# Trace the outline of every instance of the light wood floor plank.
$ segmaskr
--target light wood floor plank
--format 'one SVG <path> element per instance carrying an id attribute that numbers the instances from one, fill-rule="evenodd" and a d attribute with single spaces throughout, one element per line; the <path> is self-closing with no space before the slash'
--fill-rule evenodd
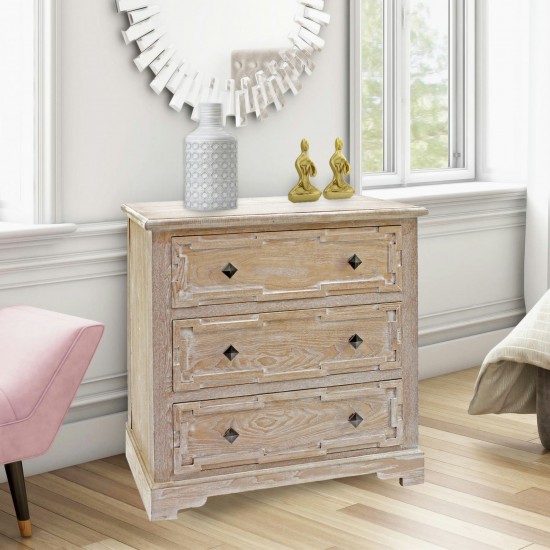
<path id="1" fill-rule="evenodd" d="M 523 498 L 522 495 L 527 492 L 509 493 L 500 489 L 491 488 L 475 482 L 448 475 L 443 474 L 428 469 L 426 472 L 426 481 L 464 493 L 477 496 L 484 499 L 509 505 L 517 510 L 523 510 L 550 517 L 550 508 L 546 501 L 536 498 Z"/>
<path id="2" fill-rule="evenodd" d="M 41 475 L 31 478 L 27 484 L 27 491 L 29 495 L 29 500 L 53 511 L 62 516 L 87 526 L 101 533 L 107 538 L 112 538 L 139 550 L 169 550 L 174 548 L 183 549 L 192 548 L 180 542 L 173 542 L 158 536 L 150 531 L 143 515 L 141 527 L 118 519 L 116 510 L 105 501 L 101 512 L 83 503 L 78 497 L 75 501 L 66 491 L 60 482 L 56 487 L 57 491 L 51 491 L 46 488 L 51 487 L 52 483 L 44 483 L 44 477 Z M 62 482 L 62 478 L 55 478 Z M 45 489 L 42 485 L 46 485 Z"/>
<path id="3" fill-rule="evenodd" d="M 63 517 L 43 507 L 30 503 L 30 510 L 33 526 L 43 529 L 54 535 L 64 538 L 79 547 L 83 547 L 94 544 L 101 544 L 105 540 L 105 536 L 78 523 Z M 14 516 L 14 512 L 11 497 L 7 492 L 0 490 L 0 510 L 10 515 Z M 15 518 L 12 523 L 15 525 Z"/>
<path id="4" fill-rule="evenodd" d="M 19 535 L 19 531 L 15 517 L 0 510 L 0 532 L 7 537 L 19 542 L 23 547 L 47 550 L 78 550 L 80 547 L 68 542 L 65 538 L 56 536 L 38 527 L 33 528 L 33 534 L 32 538 L 22 539 Z"/>
<path id="5" fill-rule="evenodd" d="M 363 505 L 367 508 L 389 513 L 408 522 L 421 523 L 427 529 L 431 527 L 449 533 L 449 538 L 454 538 L 450 535 L 461 537 L 468 532 L 467 537 L 473 541 L 482 542 L 502 550 L 518 550 L 530 542 L 529 538 L 525 540 L 518 537 L 510 536 L 497 532 L 469 520 L 465 520 L 459 516 L 446 515 L 445 510 L 426 506 L 423 502 L 422 497 L 418 498 L 416 504 L 412 498 L 409 503 L 404 499 L 396 499 L 379 491 L 365 490 L 363 485 L 357 487 L 354 483 L 361 478 L 349 478 L 345 481 L 358 492 L 358 504 L 340 510 L 345 511 L 356 506 Z M 435 542 L 430 539 L 421 538 L 429 542 Z M 413 536 L 419 536 L 412 532 Z"/>
<path id="6" fill-rule="evenodd" d="M 279 544 L 260 534 L 259 535 L 247 529 L 234 525 L 231 521 L 231 514 L 227 513 L 221 520 L 217 519 L 205 514 L 204 507 L 200 509 L 193 509 L 179 514 L 177 522 L 188 527 L 192 525 L 197 530 L 206 535 L 210 535 L 223 540 L 228 544 L 243 550 L 255 550 L 261 548 L 265 548 L 269 550 L 288 550 L 290 542 L 286 544 Z M 257 511 L 261 514 L 261 508 Z M 221 499 L 226 499 L 224 495 Z M 261 521 L 259 517 L 257 521 Z"/>
<path id="7" fill-rule="evenodd" d="M 345 513 L 357 519 L 366 519 L 371 522 L 388 527 L 396 531 L 404 533 L 411 534 L 420 539 L 450 550 L 494 550 L 498 548 L 466 537 L 449 532 L 443 529 L 396 515 L 376 508 L 372 508 L 361 504 L 356 504 L 343 510 L 342 513 Z"/>
<path id="8" fill-rule="evenodd" d="M 425 460 L 425 464 L 427 469 L 447 475 L 459 478 L 465 481 L 472 481 L 485 486 L 495 489 L 499 489 L 513 494 L 526 489 L 525 483 L 519 483 L 513 479 L 505 479 L 498 475 L 484 474 L 472 471 L 468 471 L 461 467 L 456 465 L 434 459 L 428 455 Z"/>
<path id="9" fill-rule="evenodd" d="M 120 502 L 125 503 L 140 510 L 142 506 L 140 495 L 135 493 L 135 488 L 131 488 L 125 485 L 108 478 L 79 467 L 73 467 L 55 471 L 55 475 L 63 479 L 87 488 L 95 492 L 112 498 Z"/>
<path id="10" fill-rule="evenodd" d="M 426 484 L 402 488 L 395 480 L 380 481 L 374 475 L 307 484 L 211 498 L 204 507 L 181 512 L 175 521 L 150 523 L 147 519 L 125 458 L 121 455 L 29 478 L 27 486 L 34 529 L 33 539 L 20 539 L 7 485 L 0 485 L 0 550 L 35 548 L 39 550 L 83 548 L 87 550 L 379 550 L 490 550 L 550 550 L 550 455 L 539 442 L 535 415 L 502 415 L 468 416 L 467 411 L 478 369 L 464 371 L 425 381 L 420 384 L 420 441 L 426 456 Z"/>
<path id="11" fill-rule="evenodd" d="M 506 446 L 528 452 L 543 454 L 545 451 L 539 441 L 520 439 L 499 434 L 483 429 L 479 429 L 480 426 L 474 428 L 465 426 L 458 422 L 452 422 L 444 421 L 425 415 L 420 415 L 420 422 L 421 426 L 425 426 L 448 432 L 466 436 L 471 438 Z"/>
<path id="12" fill-rule="evenodd" d="M 114 521 L 118 523 L 120 528 L 124 528 L 131 533 L 133 538 L 137 532 L 152 544 L 162 548 L 188 548 L 192 550 L 208 550 L 223 542 L 209 537 L 204 537 L 200 533 L 190 530 L 183 532 L 172 522 L 148 522 L 144 511 L 120 501 L 68 480 L 54 474 L 43 474 L 30 479 L 30 483 L 57 495 L 72 505 L 79 504 L 94 512 L 99 517 L 104 515 L 108 522 Z M 119 539 L 123 542 L 132 545 L 132 543 Z"/>
<path id="13" fill-rule="evenodd" d="M 99 461 L 86 463 L 79 466 L 79 468 L 98 475 L 108 480 L 116 482 L 118 484 L 126 485 L 132 492 L 135 488 L 135 482 L 127 464 L 122 468 L 116 465 L 101 460 Z"/>
<path id="14" fill-rule="evenodd" d="M 420 426 L 420 438 L 422 449 L 431 448 L 442 449 L 449 448 L 454 445 L 459 445 L 469 452 L 473 453 L 477 456 L 481 456 L 487 453 L 491 456 L 496 456 L 510 459 L 514 461 L 529 463 L 540 462 L 550 464 L 542 461 L 546 456 L 541 452 L 531 452 L 524 450 L 520 450 L 496 443 L 483 441 L 458 434 L 435 429 L 425 426 Z"/>
<path id="15" fill-rule="evenodd" d="M 524 547 L 529 541 L 540 543 L 550 540 L 550 523 L 547 517 L 538 515 L 525 513 L 521 515 L 512 509 L 507 510 L 505 514 L 502 509 L 497 511 L 496 506 L 492 508 L 487 503 L 477 502 L 475 506 L 464 500 L 449 498 L 449 494 L 436 497 L 429 494 L 429 487 L 420 494 L 414 491 L 414 487 L 405 489 L 390 483 L 383 483 L 372 478 L 364 477 L 346 479 L 346 482 L 367 491 L 375 492 L 401 502 L 412 504 L 418 507 L 459 519 L 472 525 L 477 525 L 503 535 L 502 540 L 497 542 L 492 535 L 484 540 L 501 548 L 516 546 L 518 549 Z"/>
<path id="16" fill-rule="evenodd" d="M 418 542 L 407 538 L 407 540 L 397 540 L 394 532 L 381 533 L 364 525 L 353 522 L 347 517 L 333 513 L 342 508 L 342 499 L 332 499 L 332 491 L 323 489 L 326 485 L 322 483 L 315 483 L 302 486 L 306 489 L 300 498 L 296 498 L 295 487 L 284 488 L 288 491 L 273 490 L 252 492 L 249 496 L 253 499 L 289 512 L 300 518 L 307 518 L 325 526 L 335 533 L 346 533 L 346 536 L 338 535 L 338 544 L 343 548 L 352 548 L 359 547 L 365 550 L 384 548 L 401 549 L 409 549 L 413 543 Z M 306 490 L 312 486 L 316 486 L 319 492 Z M 323 505 L 327 501 L 333 501 L 327 506 Z M 324 498 L 318 498 L 321 491 Z M 337 501 L 338 507 L 333 506 Z"/>
<path id="17" fill-rule="evenodd" d="M 258 507 L 256 501 L 248 495 L 235 496 L 228 495 L 220 499 L 213 499 L 212 505 L 200 510 L 200 514 L 222 521 L 227 517 L 228 522 L 242 530 L 246 530 L 280 545 L 288 544 L 288 541 L 294 541 L 292 547 L 298 550 L 313 548 L 323 548 L 331 546 L 340 541 L 345 547 L 349 547 L 355 540 L 344 532 L 339 533 L 321 523 L 304 517 L 298 518 L 292 513 L 275 507 L 270 504 L 263 503 L 261 521 L 258 521 L 257 512 Z M 231 509 L 235 512 L 231 517 L 227 516 L 227 509 Z"/>
<path id="18" fill-rule="evenodd" d="M 546 489 L 550 489 L 550 468 L 543 466 L 538 472 L 535 466 L 526 466 L 518 462 L 514 464 L 502 461 L 497 457 L 475 459 L 436 449 L 431 449 L 430 454 L 431 460 L 435 460 L 460 467 L 469 472 L 475 473 L 479 475 L 503 478 L 519 488 L 518 490 L 524 490 L 533 486 L 538 486 Z"/>
<path id="19" fill-rule="evenodd" d="M 490 514 L 499 518 L 517 523 L 524 526 L 549 532 L 550 528 L 550 522 L 548 516 L 550 510 L 546 510 L 544 514 L 539 512 L 543 510 L 542 503 L 539 503 L 539 511 L 526 510 L 518 506 L 519 502 L 516 495 L 508 495 L 508 500 L 502 499 L 502 500 L 487 498 L 476 496 L 464 491 L 459 491 L 431 483 L 427 481 L 423 486 L 421 492 L 416 485 L 407 489 L 415 493 L 419 492 L 424 496 L 430 496 L 444 501 L 446 506 L 447 502 L 467 507 L 473 512 L 478 511 L 484 514 Z"/>
<path id="20" fill-rule="evenodd" d="M 95 462 L 97 463 L 104 463 L 102 462 L 108 463 L 126 470 L 128 469 L 128 464 L 125 455 L 121 454 L 122 455 L 118 455 L 111 457 L 107 457 L 102 459 L 98 461 Z"/>
<path id="21" fill-rule="evenodd" d="M 28 547 L 15 540 L 11 539 L 4 535 L 0 533 L 0 548 L 3 550 L 27 550 Z"/>

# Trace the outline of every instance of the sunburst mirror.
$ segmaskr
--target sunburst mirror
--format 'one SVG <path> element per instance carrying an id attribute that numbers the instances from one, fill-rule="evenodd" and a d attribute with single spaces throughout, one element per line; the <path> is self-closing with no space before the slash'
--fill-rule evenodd
<path id="1" fill-rule="evenodd" d="M 150 68 L 154 76 L 150 86 L 157 95 L 166 90 L 172 94 L 169 106 L 179 113 L 187 104 L 192 108 L 191 119 L 198 121 L 198 104 L 204 102 L 218 102 L 223 104 L 225 118 L 234 117 L 236 127 L 246 126 L 249 115 L 261 120 L 267 118 L 271 105 L 278 112 L 284 107 L 286 92 L 297 95 L 302 87 L 300 77 L 304 74 L 310 75 L 315 67 L 313 55 L 323 49 L 325 42 L 321 36 L 323 27 L 329 24 L 330 16 L 325 10 L 325 0 L 115 0 L 117 11 L 127 15 L 130 24 L 121 31 L 126 44 L 135 44 L 140 51 L 133 61 L 140 72 Z M 185 52 L 192 50 L 201 53 L 192 60 L 185 56 Z M 251 29 L 250 21 L 258 21 Z"/>

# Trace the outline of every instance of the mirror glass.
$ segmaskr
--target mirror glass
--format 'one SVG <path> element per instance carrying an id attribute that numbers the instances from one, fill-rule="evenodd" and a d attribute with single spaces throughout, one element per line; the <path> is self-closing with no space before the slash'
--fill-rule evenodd
<path id="1" fill-rule="evenodd" d="M 280 49 L 289 47 L 288 34 L 296 28 L 294 21 L 295 16 L 300 13 L 301 4 L 294 0 L 157 0 L 153 2 L 160 7 L 159 25 L 166 28 L 169 43 L 173 43 L 180 59 L 185 59 L 197 70 L 203 73 L 206 78 L 216 76 L 223 80 L 231 77 L 231 54 L 232 50 L 251 49 Z"/>

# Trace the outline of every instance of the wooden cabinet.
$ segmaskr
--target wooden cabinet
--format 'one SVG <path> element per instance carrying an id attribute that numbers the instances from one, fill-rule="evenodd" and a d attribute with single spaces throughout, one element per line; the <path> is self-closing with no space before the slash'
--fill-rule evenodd
<path id="1" fill-rule="evenodd" d="M 240 199 L 238 209 L 224 214 L 184 211 L 182 203 L 153 203 L 122 206 L 128 216 L 128 317 L 129 417 L 127 432 L 127 457 L 150 519 L 174 519 L 180 509 L 201 506 L 209 496 L 375 472 L 381 478 L 398 477 L 404 485 L 423 481 L 423 456 L 418 447 L 417 376 L 417 217 L 427 212 L 422 208 L 361 197 L 345 200 L 292 205 L 284 198 Z"/>

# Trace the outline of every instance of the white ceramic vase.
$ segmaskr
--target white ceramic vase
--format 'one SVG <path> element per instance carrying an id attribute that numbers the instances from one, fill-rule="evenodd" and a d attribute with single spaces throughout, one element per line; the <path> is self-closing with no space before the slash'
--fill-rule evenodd
<path id="1" fill-rule="evenodd" d="M 199 108 L 200 123 L 198 128 L 186 137 L 185 144 L 185 207 L 191 210 L 203 211 L 237 209 L 238 187 L 238 141 L 223 128 L 222 103 L 200 103 Z"/>

